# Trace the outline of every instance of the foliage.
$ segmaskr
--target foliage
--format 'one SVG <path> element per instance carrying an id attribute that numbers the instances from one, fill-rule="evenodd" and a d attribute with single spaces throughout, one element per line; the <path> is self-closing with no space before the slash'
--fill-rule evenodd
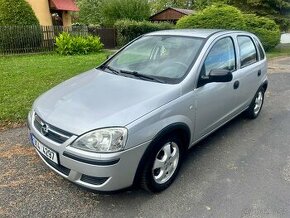
<path id="1" fill-rule="evenodd" d="M 107 0 L 109 1 L 104 0 L 101 7 L 100 8 L 101 19 L 103 25 L 108 26 L 113 26 L 116 21 L 123 19 L 128 19 L 138 21 L 142 21 L 148 19 L 150 15 L 150 8 L 147 0 Z"/>
<path id="2" fill-rule="evenodd" d="M 115 23 L 115 27 L 117 30 L 118 41 L 118 45 L 123 45 L 129 42 L 139 36 L 150 32 L 161 30 L 170 29 L 174 28 L 174 25 L 167 23 L 152 23 L 148 21 L 142 21 L 140 22 L 128 20 L 120 20 Z"/>
<path id="3" fill-rule="evenodd" d="M 12 0 L 0 0 L 0 26 L 6 26 L 27 25 L 39 25 L 39 23 L 30 5 L 24 0 L 16 0 L 18 1 Z"/>
<path id="4" fill-rule="evenodd" d="M 290 1 L 288 0 L 266 0 L 268 1 L 262 0 L 229 0 L 229 4 L 233 5 L 239 8 L 247 13 L 253 13 L 260 16 L 265 16 L 272 19 L 276 21 L 277 24 L 279 24 L 281 30 L 287 30 L 289 27 L 289 17 L 285 16 L 288 11 L 289 14 L 290 6 Z"/>
<path id="5" fill-rule="evenodd" d="M 80 10 L 78 13 L 78 22 L 89 25 L 90 24 L 100 24 L 101 22 L 100 8 L 101 6 L 102 0 L 78 0 L 77 3 L 80 9 Z"/>
<path id="6" fill-rule="evenodd" d="M 152 13 L 156 13 L 168 7 L 183 8 L 190 8 L 190 1 L 186 0 L 153 0 L 149 2 L 151 10 Z"/>
<path id="7" fill-rule="evenodd" d="M 42 93 L 48 90 L 59 83 L 87 70 L 92 69 L 104 61 L 110 53 L 106 52 L 99 52 L 101 53 L 86 55 L 64 56 L 56 54 L 42 54 L 10 56 L 0 56 L 0 127 L 10 123 L 21 122 L 25 122 L 28 112 L 31 108 L 33 101 Z"/>
<path id="8" fill-rule="evenodd" d="M 66 32 L 65 32 L 61 34 L 56 38 L 56 51 L 60 54 L 65 55 L 86 54 L 99 51 L 103 48 L 103 44 L 101 42 L 99 37 L 95 36 L 73 36 Z"/>
<path id="9" fill-rule="evenodd" d="M 263 17 L 259 17 L 253 14 L 242 14 L 240 10 L 232 6 L 217 4 L 210 6 L 195 15 L 191 15 L 181 18 L 177 23 L 177 28 L 203 28 L 222 29 L 245 30 L 251 32 L 255 34 L 259 37 L 263 44 L 266 50 L 273 48 L 279 43 L 280 39 L 280 33 L 279 26 L 272 20 L 268 18 Z"/>
<path id="10" fill-rule="evenodd" d="M 32 9 L 28 3 L 24 0 L 0 0 L 0 26 L 1 30 L 0 35 L 0 50 L 16 49 L 21 53 L 24 49 L 31 49 L 39 46 L 42 42 L 42 32 L 39 26 L 39 23 Z"/>
<path id="11" fill-rule="evenodd" d="M 264 17 L 259 17 L 253 14 L 244 14 L 244 19 L 246 23 L 246 30 L 255 34 L 259 37 L 266 51 L 267 50 L 274 48 L 277 44 L 278 45 L 280 41 L 281 33 L 278 25 L 272 20 L 268 18 Z"/>
<path id="12" fill-rule="evenodd" d="M 227 29 L 245 29 L 245 23 L 243 19 L 243 14 L 236 8 L 231 6 L 219 4 L 214 4 L 199 12 L 195 15 L 191 15 L 183 17 L 177 22 L 177 28 L 206 28 Z"/>

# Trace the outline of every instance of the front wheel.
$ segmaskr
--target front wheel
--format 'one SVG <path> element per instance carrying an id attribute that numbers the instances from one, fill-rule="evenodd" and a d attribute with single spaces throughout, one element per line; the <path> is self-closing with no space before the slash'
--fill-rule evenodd
<path id="1" fill-rule="evenodd" d="M 183 155 L 183 151 L 182 142 L 178 138 L 174 137 L 169 137 L 169 138 L 161 140 L 153 145 L 152 149 L 144 167 L 143 172 L 141 178 L 141 186 L 146 190 L 152 192 L 160 192 L 164 190 L 170 186 L 176 177 L 180 168 L 182 160 Z"/>
<path id="2" fill-rule="evenodd" d="M 257 118 L 259 115 L 263 105 L 264 101 L 264 95 L 265 91 L 264 88 L 261 87 L 257 92 L 248 109 L 246 110 L 246 114 L 248 118 L 253 119 Z"/>

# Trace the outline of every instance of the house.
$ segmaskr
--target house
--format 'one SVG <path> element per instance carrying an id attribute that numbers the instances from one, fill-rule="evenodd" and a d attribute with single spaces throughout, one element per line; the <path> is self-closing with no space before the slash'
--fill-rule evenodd
<path id="1" fill-rule="evenodd" d="M 195 11 L 193 10 L 183 9 L 177 8 L 169 7 L 153 15 L 149 18 L 150 21 L 155 22 L 168 22 L 173 23 L 175 24 L 181 17 L 195 13 Z"/>
<path id="2" fill-rule="evenodd" d="M 79 11 L 79 9 L 76 4 L 74 0 L 26 0 L 31 6 L 35 14 L 39 21 L 40 25 L 45 26 L 59 25 L 62 26 L 71 26 L 72 20 L 71 22 L 72 18 L 71 12 L 75 11 Z"/>

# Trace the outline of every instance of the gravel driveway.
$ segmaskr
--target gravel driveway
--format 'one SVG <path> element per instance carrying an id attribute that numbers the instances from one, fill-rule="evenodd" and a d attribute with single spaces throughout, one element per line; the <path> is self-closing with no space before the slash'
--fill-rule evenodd
<path id="1" fill-rule="evenodd" d="M 56 216 L 65 217 L 157 217 L 244 217 L 290 217 L 290 62 L 290 58 L 280 58 L 272 61 L 269 65 L 270 72 L 269 77 L 270 86 L 266 94 L 266 101 L 260 117 L 252 122 L 240 116 L 191 149 L 177 180 L 169 189 L 159 195 L 151 195 L 141 190 L 133 190 L 109 195 L 92 193 L 73 184 L 53 173 L 41 162 L 27 139 L 27 132 L 25 128 L 11 129 L 0 133 L 0 217 L 52 217 Z"/>

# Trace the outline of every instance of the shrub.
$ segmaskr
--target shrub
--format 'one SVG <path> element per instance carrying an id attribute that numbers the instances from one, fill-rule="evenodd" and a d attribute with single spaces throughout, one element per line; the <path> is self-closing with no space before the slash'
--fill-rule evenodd
<path id="1" fill-rule="evenodd" d="M 152 23 L 148 21 L 142 21 L 140 22 L 128 20 L 121 20 L 116 22 L 114 26 L 117 30 L 117 43 L 120 47 L 121 46 L 129 42 L 139 36 L 147 33 L 160 30 L 173 29 L 174 25 L 167 23 Z"/>
<path id="2" fill-rule="evenodd" d="M 32 9 L 28 3 L 24 0 L 0 0 L 0 26 L 1 30 L 0 35 L 0 50 L 16 50 L 19 52 L 21 52 L 29 50 L 33 51 L 33 49 L 39 47 L 42 42 L 43 37 L 42 32 L 37 19 Z M 6 25 L 8 27 L 2 27 Z"/>
<path id="3" fill-rule="evenodd" d="M 265 50 L 269 50 L 273 48 L 277 45 L 278 45 L 280 41 L 281 33 L 278 25 L 272 20 L 268 18 L 264 17 L 259 17 L 253 14 L 245 14 L 244 17 L 244 21 L 245 19 L 246 26 L 245 30 L 253 33 L 257 35 L 261 41 L 265 49 Z"/>
<path id="4" fill-rule="evenodd" d="M 102 2 L 99 9 L 100 11 L 101 23 L 106 26 L 113 26 L 115 22 L 119 20 L 126 19 L 138 21 L 142 21 L 148 19 L 150 15 L 150 8 L 147 0 L 110 0 L 108 1 L 102 1 Z"/>
<path id="5" fill-rule="evenodd" d="M 103 48 L 103 44 L 101 42 L 99 37 L 95 36 L 75 36 L 71 35 L 65 32 L 61 34 L 56 38 L 56 51 L 60 54 L 65 55 L 86 54 L 99 51 Z"/>
<path id="6" fill-rule="evenodd" d="M 39 23 L 32 9 L 28 3 L 24 0 L 16 0 L 18 1 L 12 0 L 0 0 L 0 26 L 6 26 L 27 25 L 39 25 Z"/>
<path id="7" fill-rule="evenodd" d="M 245 23 L 243 19 L 243 15 L 241 11 L 236 8 L 232 6 L 220 4 L 215 4 L 213 5 L 208 7 L 194 15 L 195 14 L 183 17 L 177 22 L 177 28 L 200 28 L 223 29 L 232 29 L 237 30 L 244 29 L 245 27 Z"/>
<path id="8" fill-rule="evenodd" d="M 221 4 L 217 4 L 210 6 L 195 15 L 186 16 L 180 19 L 177 23 L 177 28 L 205 28 L 220 29 L 243 30 L 248 31 L 253 33 L 257 35 L 260 39 L 263 44 L 264 48 L 267 50 L 274 48 L 280 41 L 280 33 L 279 26 L 272 20 L 268 18 L 263 17 L 259 17 L 253 14 L 244 14 L 239 10 L 235 7 Z"/>

